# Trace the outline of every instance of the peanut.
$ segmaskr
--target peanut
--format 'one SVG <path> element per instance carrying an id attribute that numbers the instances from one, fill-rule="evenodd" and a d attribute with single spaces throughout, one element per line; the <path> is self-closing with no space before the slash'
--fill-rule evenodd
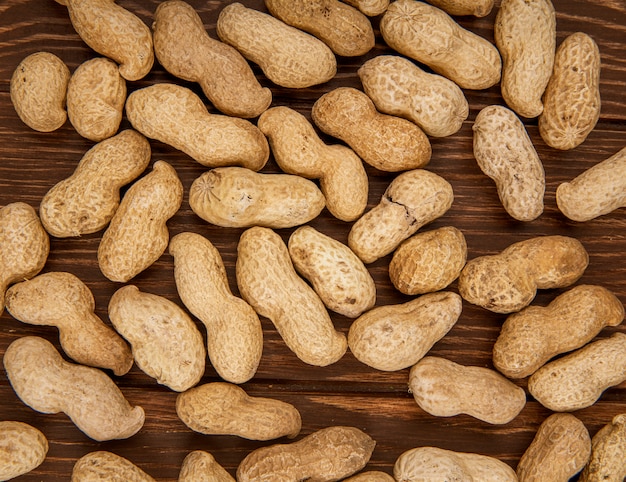
<path id="1" fill-rule="evenodd" d="M 344 482 L 394 482 L 394 478 L 386 473 L 379 471 L 365 471 L 367 472 L 362 472 L 346 479 L 344 479 Z"/>
<path id="2" fill-rule="evenodd" d="M 356 8 L 363 13 L 368 16 L 373 17 L 380 15 L 389 7 L 390 0 L 344 0 L 347 4 L 351 5 Z"/>
<path id="3" fill-rule="evenodd" d="M 428 0 L 429 3 L 443 10 L 450 15 L 461 16 L 472 15 L 476 17 L 485 17 L 492 11 L 494 4 L 494 0 Z"/>
<path id="4" fill-rule="evenodd" d="M 49 448 L 48 441 L 45 435 L 40 431 L 29 424 L 17 421 L 0 421 L 0 480 L 5 481 L 18 477 L 32 471 L 41 465 L 45 459 Z"/>
<path id="5" fill-rule="evenodd" d="M 183 461 L 178 480 L 178 482 L 235 482 L 235 480 L 215 459 L 209 452 L 198 450 L 194 450 L 187 455 Z"/>
<path id="6" fill-rule="evenodd" d="M 136 482 L 155 482 L 155 479 L 150 476 L 145 472 L 127 459 L 109 451 L 95 451 L 87 454 L 78 459 L 74 465 L 71 477 L 71 482 L 92 482 L 115 481 Z"/>
<path id="7" fill-rule="evenodd" d="M 591 455 L 579 479 L 580 482 L 618 482 L 623 481 L 626 477 L 626 414 L 618 414 L 595 434 L 591 442 Z"/>

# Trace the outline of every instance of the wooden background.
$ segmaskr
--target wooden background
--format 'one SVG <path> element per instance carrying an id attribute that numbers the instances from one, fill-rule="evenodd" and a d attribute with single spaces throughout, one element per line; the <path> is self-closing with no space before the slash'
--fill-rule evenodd
<path id="1" fill-rule="evenodd" d="M 626 208 L 583 224 L 568 221 L 555 206 L 556 187 L 626 146 L 626 3 L 622 0 L 553 0 L 557 13 L 558 43 L 574 31 L 588 32 L 598 43 L 602 58 L 601 86 L 602 118 L 585 143 L 570 152 L 559 152 L 545 145 L 538 134 L 536 119 L 524 122 L 546 170 L 545 213 L 532 223 L 520 223 L 507 216 L 499 202 L 494 185 L 478 168 L 472 154 L 472 123 L 478 111 L 486 105 L 503 103 L 498 86 L 479 92 L 466 91 L 472 112 L 460 131 L 449 138 L 432 139 L 433 157 L 427 168 L 448 179 L 456 195 L 451 210 L 423 230 L 452 224 L 462 230 L 468 242 L 469 258 L 497 252 L 512 243 L 540 235 L 561 234 L 579 238 L 590 254 L 590 265 L 579 283 L 601 284 L 626 302 Z M 302 436 L 329 425 L 353 425 L 365 431 L 378 442 L 367 468 L 391 473 L 395 460 L 404 450 L 427 445 L 494 456 L 515 468 L 539 425 L 551 413 L 528 396 L 528 403 L 519 416 L 504 426 L 493 426 L 464 415 L 437 419 L 419 409 L 407 390 L 408 369 L 392 373 L 380 372 L 361 364 L 349 352 L 337 363 L 323 369 L 302 364 L 285 346 L 269 320 L 263 319 L 264 352 L 257 375 L 243 387 L 252 395 L 269 396 L 290 402 L 302 412 Z M 49 188 L 72 173 L 77 163 L 93 143 L 80 137 L 68 122 L 55 133 L 37 133 L 18 119 L 9 99 L 9 80 L 15 67 L 26 55 L 43 50 L 54 52 L 73 70 L 82 62 L 96 56 L 74 32 L 64 7 L 52 0 L 3 0 L 0 5 L 0 206 L 22 200 L 36 208 Z M 38 469 L 18 480 L 69 480 L 74 461 L 92 450 L 109 450 L 127 458 L 158 480 L 176 480 L 184 456 L 196 449 L 208 450 L 233 476 L 239 462 L 252 450 L 272 442 L 256 442 L 229 436 L 207 436 L 192 432 L 175 416 L 176 393 L 160 385 L 134 367 L 126 376 L 114 378 L 130 402 L 146 409 L 144 429 L 128 440 L 95 443 L 77 429 L 64 414 L 43 415 L 25 406 L 14 393 L 4 371 L 0 369 L 0 420 L 20 420 L 31 424 L 44 432 L 50 443 L 48 457 Z M 433 347 L 431 353 L 468 365 L 491 367 L 491 349 L 504 318 L 464 302 L 462 316 L 450 333 Z M 188 187 L 206 168 L 166 145 L 152 141 L 153 160 L 163 159 L 174 165 L 187 191 L 180 211 L 169 222 L 171 235 L 190 230 L 207 236 L 221 252 L 235 293 L 234 263 L 237 240 L 243 230 L 218 228 L 202 221 L 188 208 Z M 43 271 L 69 271 L 80 277 L 94 293 L 99 317 L 108 322 L 106 309 L 110 296 L 121 286 L 107 280 L 100 272 L 95 258 L 101 232 L 78 239 L 51 239 L 51 253 Z M 339 86 L 362 87 L 355 72 L 363 61 L 389 51 L 378 31 L 378 18 L 371 19 L 378 37 L 375 48 L 361 58 L 340 58 L 337 77 L 326 84 L 302 90 L 289 90 L 272 85 L 255 66 L 259 80 L 273 90 L 273 105 L 287 105 L 310 117 L 311 106 L 322 93 Z M 619 412 L 626 412 L 626 382 L 607 390 L 594 406 L 575 413 L 593 434 Z M 172 257 L 165 253 L 152 267 L 131 281 L 143 290 L 162 295 L 180 304 L 174 283 Z M 41 335 L 59 346 L 56 328 L 30 326 L 16 321 L 5 311 L 0 318 L 0 357 L 12 341 L 24 335 Z M 377 306 L 410 300 L 395 290 L 388 279 L 388 256 L 368 266 L 377 284 Z M 190 0 L 201 16 L 210 35 L 215 36 L 215 22 L 222 7 L 230 1 Z M 325 211 L 311 225 L 346 243 L 350 224 L 336 220 Z M 368 167 L 370 189 L 368 209 L 376 204 L 393 176 Z M 491 14 L 483 19 L 457 18 L 462 25 L 493 42 L 493 24 L 499 0 Z M 119 4 L 139 15 L 149 26 L 159 0 L 118 0 Z M 129 91 L 158 82 L 170 81 L 189 86 L 199 93 L 197 86 L 177 80 L 157 65 L 142 81 L 128 83 Z M 563 290 L 539 292 L 535 303 L 546 304 Z M 352 320 L 332 314 L 337 328 L 346 334 Z M 219 379 L 209 365 L 201 384 Z M 265 11 L 262 0 L 244 0 L 244 4 Z M 277 166 L 271 159 L 263 171 L 276 172 Z M 626 329 L 621 326 L 602 331 L 601 336 Z M 292 230 L 280 230 L 286 240 Z"/>

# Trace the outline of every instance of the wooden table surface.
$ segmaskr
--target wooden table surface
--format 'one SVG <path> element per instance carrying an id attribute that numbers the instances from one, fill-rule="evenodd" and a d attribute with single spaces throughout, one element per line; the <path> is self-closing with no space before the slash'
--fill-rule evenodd
<path id="1" fill-rule="evenodd" d="M 466 91 L 471 113 L 459 132 L 447 138 L 431 138 L 433 156 L 427 168 L 451 182 L 456 197 L 449 212 L 422 230 L 453 224 L 466 236 L 469 258 L 498 252 L 514 242 L 541 235 L 560 234 L 579 238 L 589 253 L 590 265 L 578 283 L 602 284 L 626 303 L 626 208 L 585 223 L 570 222 L 556 209 L 555 188 L 626 146 L 626 3 L 622 0 L 553 0 L 557 15 L 557 44 L 574 31 L 585 31 L 597 41 L 601 55 L 601 119 L 582 146 L 565 153 L 548 147 L 539 136 L 536 119 L 524 121 L 546 171 L 545 211 L 536 221 L 516 222 L 504 212 L 492 181 L 480 171 L 472 154 L 472 122 L 480 109 L 491 104 L 503 104 L 499 85 L 484 91 Z M 302 413 L 303 425 L 299 438 L 330 425 L 352 425 L 365 431 L 378 442 L 367 468 L 392 473 L 393 463 L 403 451 L 422 445 L 494 456 L 515 468 L 540 424 L 551 412 L 529 397 L 524 410 L 506 425 L 491 425 L 463 415 L 440 419 L 420 410 L 407 389 L 408 370 L 382 373 L 361 363 L 349 352 L 334 365 L 322 368 L 305 365 L 285 346 L 270 321 L 263 318 L 264 353 L 255 377 L 243 385 L 250 395 L 272 397 L 292 403 Z M 0 206 L 21 200 L 37 208 L 43 195 L 57 182 L 69 176 L 92 142 L 80 137 L 68 122 L 55 133 L 38 133 L 23 124 L 14 111 L 9 94 L 9 80 L 17 64 L 29 54 L 45 49 L 58 55 L 72 71 L 81 63 L 97 55 L 76 35 L 64 7 L 52 0 L 3 0 L 0 6 Z M 232 436 L 208 436 L 191 431 L 175 416 L 176 393 L 158 384 L 134 366 L 127 375 L 113 378 L 131 403 L 144 407 L 147 416 L 143 429 L 130 439 L 98 443 L 81 433 L 64 414 L 45 415 L 28 408 L 14 393 L 4 370 L 0 370 L 0 420 L 20 420 L 39 428 L 49 440 L 49 454 L 42 465 L 19 481 L 68 480 L 76 460 L 92 450 L 108 450 L 125 457 L 158 480 L 176 480 L 183 459 L 191 450 L 208 450 L 233 476 L 238 464 L 253 448 L 289 441 L 255 442 Z M 206 168 L 167 145 L 152 140 L 152 161 L 162 159 L 174 165 L 186 189 L 181 209 L 168 223 L 171 235 L 188 230 L 204 235 L 215 244 L 224 259 L 233 293 L 237 293 L 234 269 L 236 246 L 242 230 L 221 228 L 205 223 L 188 207 L 188 187 Z M 466 365 L 492 367 L 491 350 L 505 317 L 466 303 L 455 327 L 429 352 Z M 83 280 L 95 295 L 97 314 L 108 323 L 107 301 L 120 286 L 102 276 L 95 258 L 101 232 L 74 239 L 51 239 L 51 253 L 42 272 L 69 271 Z M 287 105 L 310 117 L 311 106 L 325 92 L 340 86 L 362 87 L 356 73 L 359 64 L 377 55 L 391 52 L 378 32 L 379 18 L 372 18 L 377 40 L 374 49 L 360 58 L 340 58 L 337 76 L 326 84 L 297 91 L 274 86 L 254 67 L 260 81 L 273 90 L 273 105 Z M 616 414 L 626 412 L 626 382 L 607 390 L 595 405 L 575 413 L 593 435 Z M 166 252 L 153 266 L 129 282 L 145 291 L 161 295 L 181 305 L 174 283 L 172 257 Z M 17 321 L 5 310 L 0 319 L 0 357 L 11 342 L 25 335 L 43 336 L 59 347 L 56 327 L 35 327 Z M 412 299 L 397 292 L 388 278 L 389 255 L 368 266 L 377 286 L 377 306 L 399 303 Z M 351 224 L 336 220 L 326 211 L 309 224 L 345 243 Z M 216 19 L 222 7 L 231 1 L 189 0 L 201 16 L 210 35 L 215 36 Z M 370 184 L 368 209 L 376 205 L 394 175 L 367 168 Z M 457 19 L 465 27 L 492 41 L 496 8 L 485 18 L 462 17 Z M 200 92 L 196 85 L 179 81 L 158 66 L 143 80 L 128 83 L 129 91 L 159 82 L 176 82 Z M 150 26 L 158 0 L 118 0 L 118 4 L 136 13 Z M 563 290 L 539 291 L 534 303 L 545 305 Z M 352 319 L 330 313 L 338 329 L 347 334 Z M 209 365 L 201 383 L 220 379 Z M 262 0 L 243 0 L 246 5 L 265 11 Z M 599 337 L 626 330 L 626 325 L 603 330 Z M 277 166 L 271 158 L 263 172 L 277 172 Z M 279 230 L 285 240 L 293 230 Z M 518 384 L 526 389 L 526 380 L 517 380 Z M 131 126 L 125 118 L 121 128 Z M 456 281 L 449 289 L 457 291 Z"/>

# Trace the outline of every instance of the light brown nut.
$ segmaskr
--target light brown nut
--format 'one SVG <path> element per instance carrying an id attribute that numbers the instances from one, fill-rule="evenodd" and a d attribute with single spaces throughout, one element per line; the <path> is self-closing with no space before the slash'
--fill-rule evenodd
<path id="1" fill-rule="evenodd" d="M 326 200 L 326 206 L 332 215 L 343 221 L 353 221 L 361 216 L 367 205 L 369 188 L 367 174 L 362 161 L 354 151 L 347 146 L 338 144 L 328 145 L 321 140 L 313 126 L 304 115 L 286 106 L 277 106 L 269 109 L 260 116 L 258 122 L 259 129 L 268 137 L 274 158 L 281 169 L 290 174 L 296 174 L 309 179 L 319 179 L 320 188 Z"/>
<path id="2" fill-rule="evenodd" d="M 376 287 L 372 277 L 363 263 L 348 246 L 310 226 L 301 226 L 290 235 L 288 243 L 288 248 L 291 259 L 298 273 L 309 281 L 328 309 L 354 319 L 374 306 L 376 299 Z"/>
<path id="3" fill-rule="evenodd" d="M 372 17 L 380 15 L 389 7 L 390 0 L 342 0 L 346 3 L 355 7 L 363 13 L 368 16 Z"/>
<path id="4" fill-rule="evenodd" d="M 376 443 L 369 435 L 354 427 L 332 426 L 314 432 L 295 442 L 288 444 L 277 444 L 256 449 L 243 459 L 237 470 L 237 482 L 285 482 L 299 480 L 313 480 L 321 482 L 329 482 L 341 480 L 361 470 L 368 463 Z"/>
<path id="5" fill-rule="evenodd" d="M 313 105 L 311 114 L 313 122 L 325 133 L 342 140 L 352 148 L 365 163 L 382 171 L 395 172 L 424 167 L 430 161 L 432 152 L 430 142 L 420 127 L 407 119 L 378 112 L 373 102 L 363 91 L 350 87 L 338 87 L 322 95 Z"/>
<path id="6" fill-rule="evenodd" d="M 409 388 L 419 407 L 434 416 L 447 417 L 465 414 L 491 424 L 507 424 L 519 414 L 526 404 L 526 395 L 524 389 L 518 386 L 496 371 L 485 367 L 473 366 L 464 366 L 441 357 L 426 356 L 411 368 L 409 375 Z"/>
<path id="7" fill-rule="evenodd" d="M 494 6 L 494 0 L 428 0 L 429 3 L 443 10 L 451 15 L 460 16 L 472 15 L 476 17 L 485 17 L 491 12 Z"/>
<path id="8" fill-rule="evenodd" d="M 521 221 L 531 221 L 539 217 L 544 212 L 545 174 L 543 165 L 528 134 L 524 125 L 514 112 L 504 106 L 492 105 L 482 109 L 478 114 L 473 125 L 473 150 L 474 156 L 482 172 L 495 182 L 499 198 L 506 212 L 515 219 Z"/>
<path id="9" fill-rule="evenodd" d="M 188 310 L 205 325 L 207 336 L 207 353 L 213 367 L 223 379 L 232 383 L 243 383 L 251 379 L 255 374 L 261 359 L 263 347 L 263 334 L 260 320 L 253 308 L 242 299 L 233 295 L 230 289 L 225 267 L 219 252 L 209 240 L 199 234 L 188 232 L 178 234 L 171 239 L 168 252 L 174 257 L 174 277 L 179 296 Z"/>
<path id="10" fill-rule="evenodd" d="M 492 255 L 479 256 L 467 262 L 459 277 L 458 284 L 459 293 L 466 301 L 497 313 L 510 313 L 518 311 L 530 304 L 536 295 L 537 289 L 550 289 L 570 286 L 580 278 L 588 266 L 589 256 L 581 242 L 574 238 L 560 235 L 548 235 L 532 237 L 512 244 L 499 253 Z"/>
<path id="11" fill-rule="evenodd" d="M 305 88 L 327 82 L 335 76 L 337 69 L 337 63 L 334 53 L 324 42 L 309 34 L 287 24 L 267 13 L 246 7 L 238 2 L 225 6 L 220 12 L 217 23 L 217 34 L 221 40 L 237 49 L 248 60 L 258 65 L 269 80 L 280 86 L 288 88 Z"/>
<path id="12" fill-rule="evenodd" d="M 595 127 L 599 118 L 601 109 L 600 78 L 601 62 L 599 49 L 593 38 L 583 32 L 577 32 L 566 37 L 556 51 L 553 71 L 543 96 L 544 109 L 538 120 L 539 133 L 546 144 L 556 149 L 569 150 L 581 144 Z"/>
<path id="13" fill-rule="evenodd" d="M 325 197 L 314 182 L 297 175 L 278 173 L 262 173 L 239 167 L 223 167 L 210 170 L 199 176 L 192 184 L 189 194 L 189 204 L 194 213 L 207 222 L 224 227 L 250 227 L 256 225 L 279 229 L 297 226 L 316 218 L 325 207 Z"/>
<path id="14" fill-rule="evenodd" d="M 580 222 L 585 222 L 600 216 L 608 214 L 622 207 L 626 207 L 626 146 L 618 152 L 583 172 L 571 181 L 560 184 L 556 191 L 556 199 L 559 210 L 569 219 Z"/>
<path id="15" fill-rule="evenodd" d="M 480 36 L 463 28 L 445 12 L 438 8 L 419 1 L 411 0 L 397 0 L 391 4 L 382 17 L 380 23 L 380 30 L 384 40 L 391 48 L 404 55 L 428 66 L 437 73 L 446 77 L 465 89 L 487 89 L 500 81 L 502 65 L 500 54 L 495 46 Z"/>
<path id="16" fill-rule="evenodd" d="M 140 369 L 159 383 L 179 392 L 189 389 L 199 382 L 204 373 L 206 354 L 203 338 L 194 322 L 184 310 L 165 297 L 141 291 L 134 285 L 126 285 L 115 292 L 111 297 L 108 308 L 110 320 L 117 331 L 130 343 L 134 360 Z"/>
<path id="17" fill-rule="evenodd" d="M 35 210 L 28 204 L 21 202 L 15 202 L 6 205 L 0 209 L 0 315 L 4 309 L 5 293 L 8 287 L 13 283 L 32 278 L 42 270 L 47 260 L 50 249 L 50 242 L 48 234 L 43 227 Z"/>
<path id="18" fill-rule="evenodd" d="M 112 281 L 126 282 L 152 265 L 164 252 L 169 242 L 169 233 L 166 223 L 178 210 L 182 203 L 183 187 L 174 168 L 164 161 L 156 161 L 151 172 L 134 183 L 126 193 L 102 237 L 97 253 L 99 266 L 103 274 Z"/>
<path id="19" fill-rule="evenodd" d="M 71 482 L 96 482 L 115 481 L 136 482 L 154 482 L 156 480 L 127 459 L 108 451 L 95 451 L 87 454 L 78 459 L 74 465 L 71 477 Z"/>
<path id="20" fill-rule="evenodd" d="M 52 344 L 43 338 L 32 336 L 25 336 L 17 339 L 11 343 L 4 354 L 3 363 L 10 382 L 18 397 L 33 410 L 48 414 L 65 413 L 80 430 L 93 440 L 100 441 L 129 438 L 142 428 L 145 416 L 142 408 L 138 406 L 131 406 L 113 380 L 102 371 L 96 368 L 66 362 Z"/>
<path id="21" fill-rule="evenodd" d="M 520 116 L 530 118 L 538 117 L 543 111 L 542 97 L 552 73 L 554 62 L 556 43 L 556 15 L 551 0 L 502 0 L 495 19 L 494 30 L 495 43 L 502 57 L 501 93 L 507 105 Z"/>
<path id="22" fill-rule="evenodd" d="M 446 226 L 416 234 L 401 243 L 395 251 L 389 264 L 389 277 L 395 288 L 406 295 L 415 295 L 433 292 L 444 289 L 457 279 L 466 262 L 467 256 L 467 245 L 464 235 L 459 229 L 452 226 Z"/>
<path id="23" fill-rule="evenodd" d="M 427 294 L 402 304 L 382 306 L 373 309 L 362 315 L 353 322 L 348 333 L 348 345 L 353 355 L 361 362 L 376 369 L 386 371 L 396 371 L 413 366 L 426 355 L 433 345 L 449 332 L 460 316 L 462 308 L 462 301 L 460 296 L 451 291 Z"/>
<path id="24" fill-rule="evenodd" d="M 133 356 L 127 344 L 114 330 L 95 314 L 95 302 L 92 292 L 79 278 L 69 272 L 48 272 L 14 285 L 6 293 L 6 307 L 13 317 L 25 323 L 57 327 L 61 346 L 64 352 L 77 363 L 112 370 L 115 375 L 121 376 L 129 371 L 133 363 Z"/>
<path id="25" fill-rule="evenodd" d="M 295 271 L 287 247 L 281 237 L 269 228 L 259 227 L 252 227 L 243 232 L 240 238 L 237 250 L 236 277 L 239 290 L 243 298 L 256 310 L 258 314 L 267 318 L 273 323 L 286 344 L 303 363 L 318 366 L 327 366 L 339 360 L 344 354 L 347 348 L 347 341 L 344 334 L 336 330 L 326 308 L 318 295 Z"/>
<path id="26" fill-rule="evenodd" d="M 343 478 L 344 482 L 394 482 L 394 478 L 386 473 L 379 471 L 365 471 L 348 478 L 344 479 Z"/>
<path id="27" fill-rule="evenodd" d="M 197 432 L 209 435 L 233 435 L 252 440 L 260 440 L 264 441 L 284 437 L 295 438 L 301 431 L 301 417 L 299 412 L 293 405 L 278 399 L 250 396 L 240 386 L 224 382 L 214 382 L 197 386 L 178 395 L 176 402 L 176 412 L 178 416 L 188 427 Z"/>
<path id="28" fill-rule="evenodd" d="M 43 197 L 39 208 L 42 224 L 50 235 L 61 238 L 79 236 L 96 232 L 105 228 L 112 218 L 120 203 L 120 189 L 140 176 L 149 165 L 151 154 L 150 144 L 144 136 L 131 129 L 127 129 L 112 137 L 104 140 L 91 147 L 83 156 L 71 176 L 57 183 Z"/>
<path id="29" fill-rule="evenodd" d="M 265 6 L 273 16 L 292 26 L 309 33 L 320 39 L 331 48 L 335 54 L 346 57 L 361 56 L 370 51 L 375 45 L 375 37 L 373 28 L 369 19 L 357 9 L 337 0 L 265 0 Z"/>
<path id="30" fill-rule="evenodd" d="M 435 137 L 445 137 L 457 132 L 469 115 L 469 107 L 463 91 L 452 81 L 440 75 L 428 73 L 406 58 L 395 55 L 379 55 L 365 62 L 357 71 L 365 92 L 372 100 L 378 110 L 382 113 L 405 118 L 417 124 L 427 135 Z"/>
<path id="31" fill-rule="evenodd" d="M 555 413 L 546 418 L 539 428 L 533 440 L 519 461 L 516 472 L 520 482 L 542 482 L 546 481 L 561 482 L 567 482 L 580 472 L 585 465 L 590 455 L 591 449 L 591 439 L 588 431 L 583 423 L 573 415 L 566 413 Z"/>
<path id="32" fill-rule="evenodd" d="M 579 479 L 580 482 L 622 482 L 626 477 L 626 414 L 622 414 L 615 415 L 612 420 L 598 431 L 592 439 L 592 448 L 590 458 Z"/>
<path id="33" fill-rule="evenodd" d="M 456 452 L 435 447 L 417 447 L 401 454 L 396 461 L 394 467 L 394 476 L 397 481 L 410 482 L 439 481 L 448 480 L 492 482 L 516 482 L 517 478 L 515 473 L 509 465 L 493 457 L 475 453 Z"/>
<path id="34" fill-rule="evenodd" d="M 159 62 L 167 71 L 184 80 L 199 83 L 205 95 L 218 110 L 228 115 L 247 118 L 256 117 L 269 107 L 272 100 L 272 94 L 269 88 L 261 86 L 248 62 L 235 48 L 209 36 L 199 15 L 191 5 L 181 0 L 170 0 L 160 3 L 154 14 L 153 35 L 155 53 Z"/>
<path id="35" fill-rule="evenodd" d="M 248 120 L 209 112 L 199 96 L 188 88 L 168 83 L 159 83 L 135 91 L 128 96 L 126 104 L 126 114 L 134 128 L 148 137 L 165 143 L 185 153 L 202 165 L 210 167 L 240 165 L 256 171 L 262 169 L 269 157 L 269 146 L 265 137 L 256 126 Z"/>
<path id="36" fill-rule="evenodd" d="M 371 263 L 384 256 L 388 255 L 404 241 L 414 234 L 423 226 L 442 216 L 451 207 L 454 197 L 452 186 L 442 177 L 432 172 L 421 169 L 415 169 L 400 174 L 390 182 L 379 203 L 355 222 L 349 233 L 348 244 L 364 263 Z"/>
<path id="37" fill-rule="evenodd" d="M 177 482 L 235 482 L 235 480 L 215 459 L 209 452 L 198 450 L 194 450 L 187 455 L 183 461 Z"/>
<path id="38" fill-rule="evenodd" d="M 590 285 L 578 285 L 555 298 L 548 306 L 529 306 L 507 318 L 493 347 L 493 363 L 498 370 L 509 378 L 523 378 L 530 375 L 555 356 L 581 347 L 590 341 L 606 326 L 617 326 L 624 320 L 624 307 L 620 300 L 608 290 L 600 286 Z"/>
<path id="39" fill-rule="evenodd" d="M 30 425 L 19 421 L 0 421 L 0 480 L 5 481 L 12 479 L 30 472 L 42 464 L 46 457 L 49 447 L 47 438 L 42 432 Z"/>
<path id="40" fill-rule="evenodd" d="M 60 58 L 50 52 L 36 52 L 23 59 L 13 72 L 10 82 L 10 94 L 12 103 L 20 119 L 29 127 L 40 132 L 51 132 L 61 127 L 67 119 L 66 102 L 67 87 L 70 77 L 70 70 Z"/>
<path id="41" fill-rule="evenodd" d="M 570 412 L 591 406 L 599 399 L 605 390 L 626 381 L 626 334 L 618 332 L 609 337 L 594 341 L 571 353 L 548 363 L 537 370 L 528 380 L 528 389 L 531 395 L 545 407 L 556 412 Z"/>

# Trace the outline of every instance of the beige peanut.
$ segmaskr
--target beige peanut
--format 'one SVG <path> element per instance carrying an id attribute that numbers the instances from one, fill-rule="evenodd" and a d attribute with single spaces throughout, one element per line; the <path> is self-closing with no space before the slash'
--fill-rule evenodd
<path id="1" fill-rule="evenodd" d="M 348 4 L 353 6 L 366 15 L 371 17 L 381 15 L 388 7 L 391 0 L 343 0 Z"/>
<path id="2" fill-rule="evenodd" d="M 235 480 L 215 459 L 211 453 L 200 450 L 194 450 L 187 455 L 183 461 L 177 482 L 235 482 Z"/>
<path id="3" fill-rule="evenodd" d="M 71 476 L 71 482 L 99 482 L 116 480 L 128 482 L 155 482 L 155 479 L 127 459 L 109 451 L 100 450 L 88 453 L 77 460 L 74 465 Z"/>
<path id="4" fill-rule="evenodd" d="M 428 0 L 429 3 L 443 10 L 450 15 L 461 16 L 472 15 L 476 17 L 485 17 L 491 12 L 494 6 L 494 0 Z"/>
<path id="5" fill-rule="evenodd" d="M 613 417 L 611 421 L 604 426 L 593 436 L 591 444 L 591 455 L 579 479 L 582 482 L 622 482 L 626 477 L 626 414 L 621 413 Z"/>
<path id="6" fill-rule="evenodd" d="M 44 461 L 48 452 L 49 445 L 46 437 L 41 431 L 26 423 L 17 421 L 0 421 L 0 480 L 5 481 L 15 478 L 28 473 L 40 466 Z"/>

